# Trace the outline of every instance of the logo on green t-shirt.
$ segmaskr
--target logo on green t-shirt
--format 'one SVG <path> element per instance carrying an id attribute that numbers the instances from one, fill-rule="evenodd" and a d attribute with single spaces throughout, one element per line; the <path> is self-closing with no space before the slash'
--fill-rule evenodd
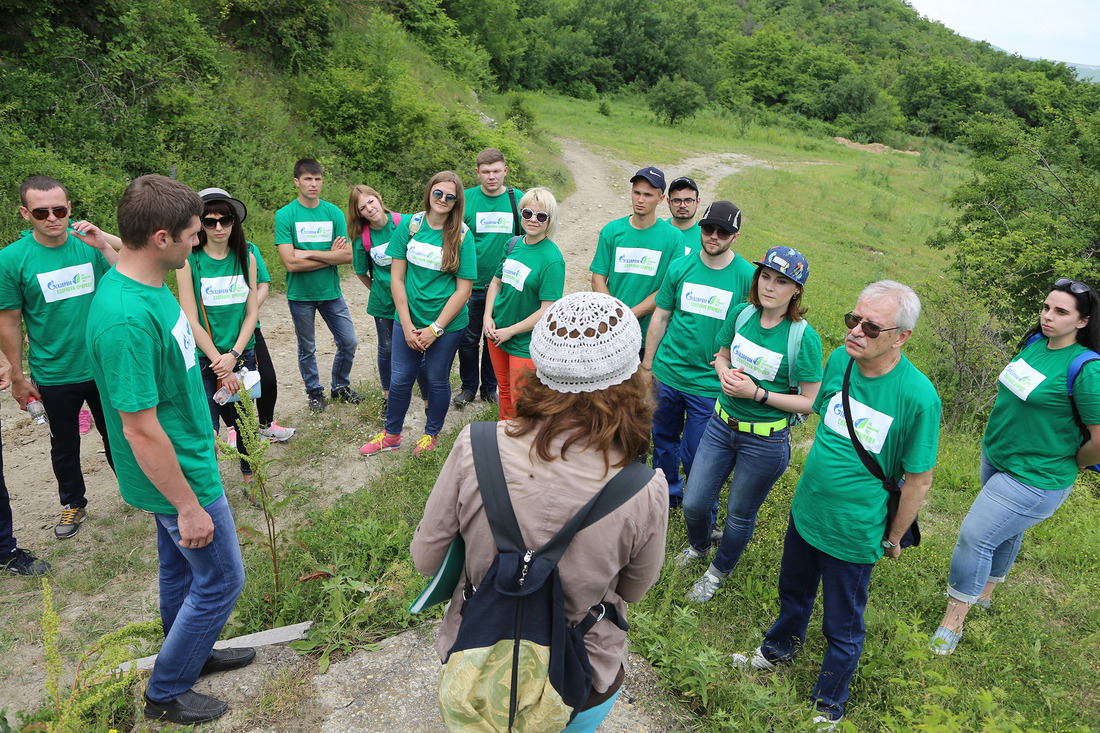
<path id="1" fill-rule="evenodd" d="M 621 248 L 616 248 L 615 272 L 630 274 L 638 274 L 648 276 L 655 276 L 659 268 L 662 256 L 662 251 L 640 248 Z"/>
<path id="2" fill-rule="evenodd" d="M 243 303 L 247 301 L 248 293 L 248 288 L 242 275 L 238 274 L 233 276 L 209 278 L 201 278 L 201 289 L 203 304 L 207 306 L 217 306 Z"/>
<path id="3" fill-rule="evenodd" d="M 414 240 L 408 242 L 406 249 L 406 258 L 408 262 L 424 268 L 436 271 L 442 271 L 442 247 Z"/>
<path id="4" fill-rule="evenodd" d="M 852 409 L 852 416 L 857 436 L 865 448 L 871 453 L 880 454 L 895 418 L 870 408 L 850 396 L 849 398 Z M 830 401 L 828 408 L 822 416 L 826 426 L 849 441 L 850 439 L 845 417 L 842 394 L 838 391 Z"/>
<path id="5" fill-rule="evenodd" d="M 687 287 L 683 289 L 680 303 L 682 310 L 709 317 L 724 320 L 732 301 L 732 291 L 701 285 L 686 283 Z"/>
<path id="6" fill-rule="evenodd" d="M 86 263 L 36 275 L 37 276 L 44 300 L 49 303 L 93 293 L 95 289 L 93 268 L 90 263 Z"/>
<path id="7" fill-rule="evenodd" d="M 1045 380 L 1046 376 L 1029 365 L 1022 358 L 1007 365 L 999 376 L 999 380 L 1005 387 L 1022 400 L 1026 401 L 1031 392 L 1035 389 Z"/>

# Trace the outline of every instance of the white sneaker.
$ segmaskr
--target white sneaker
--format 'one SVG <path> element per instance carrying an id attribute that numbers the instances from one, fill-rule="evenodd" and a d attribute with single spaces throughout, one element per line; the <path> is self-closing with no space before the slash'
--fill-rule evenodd
<path id="1" fill-rule="evenodd" d="M 731 662 L 734 666 L 746 671 L 754 670 L 768 672 L 774 672 L 778 670 L 778 665 L 770 661 L 765 658 L 760 647 L 753 651 L 751 657 L 747 654 L 735 653 L 730 655 Z"/>
<path id="2" fill-rule="evenodd" d="M 842 719 L 843 718 L 833 719 L 825 715 L 821 714 L 814 717 L 812 721 L 818 733 L 827 733 L 834 730 Z"/>
<path id="3" fill-rule="evenodd" d="M 689 545 L 676 557 L 675 564 L 678 569 L 684 568 L 690 564 L 703 560 L 707 557 L 708 552 L 702 552 L 695 549 Z"/>
<path id="4" fill-rule="evenodd" d="M 709 569 L 695 582 L 693 587 L 685 596 L 687 600 L 698 603 L 703 603 L 711 600 L 722 584 L 724 579 L 712 574 Z"/>
<path id="5" fill-rule="evenodd" d="M 290 439 L 296 432 L 295 428 L 280 426 L 274 419 L 268 428 L 260 428 L 258 432 L 261 436 L 265 437 L 274 442 L 284 442 Z"/>

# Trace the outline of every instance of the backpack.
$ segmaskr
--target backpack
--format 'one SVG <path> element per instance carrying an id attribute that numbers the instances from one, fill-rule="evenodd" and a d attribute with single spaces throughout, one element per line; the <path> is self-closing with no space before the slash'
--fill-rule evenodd
<path id="1" fill-rule="evenodd" d="M 634 496 L 654 475 L 653 469 L 633 461 L 621 470 L 539 550 L 526 549 L 507 489 L 497 445 L 497 423 L 477 422 L 471 423 L 471 443 L 479 488 L 498 552 L 476 590 L 467 579 L 463 594 L 462 618 L 454 644 L 448 653 L 439 682 L 439 708 L 448 730 L 466 733 L 560 733 L 583 707 L 592 685 L 592 673 L 583 637 L 598 621 L 609 620 L 625 631 L 629 627 L 610 602 L 597 604 L 575 629 L 569 626 L 565 617 L 563 593 L 557 564 L 576 533 L 598 521 Z"/>
<path id="2" fill-rule="evenodd" d="M 373 278 L 373 258 L 369 256 L 372 245 L 369 225 L 363 227 L 361 235 L 361 241 L 364 251 L 368 254 L 367 263 L 367 276 Z M 390 212 L 390 218 L 395 227 L 400 224 L 402 216 L 399 212 Z"/>
<path id="3" fill-rule="evenodd" d="M 1074 386 L 1076 379 L 1084 365 L 1089 362 L 1100 360 L 1100 354 L 1091 350 L 1086 350 L 1073 359 L 1067 369 L 1067 393 L 1074 418 L 1082 434 L 1082 446 L 1091 436 L 1078 411 L 1074 397 Z M 1039 332 L 1029 337 L 1025 344 L 1025 347 L 1032 345 L 1043 337 Z M 1086 466 L 1086 470 L 1100 472 L 1100 464 Z"/>
<path id="4" fill-rule="evenodd" d="M 789 394 L 801 394 L 801 388 L 799 383 L 795 382 L 793 372 L 800 349 L 803 335 L 807 325 L 804 319 L 791 323 L 788 335 L 787 354 Z M 750 303 L 738 316 L 735 325 L 735 330 L 739 331 L 759 309 Z M 789 413 L 787 420 L 789 426 L 797 426 L 806 422 L 808 415 L 797 413 Z"/>
<path id="5" fill-rule="evenodd" d="M 409 226 L 410 238 L 418 232 L 422 224 L 425 214 L 424 210 L 412 215 Z M 463 222 L 461 226 L 461 235 L 463 239 L 469 231 L 469 227 Z"/>

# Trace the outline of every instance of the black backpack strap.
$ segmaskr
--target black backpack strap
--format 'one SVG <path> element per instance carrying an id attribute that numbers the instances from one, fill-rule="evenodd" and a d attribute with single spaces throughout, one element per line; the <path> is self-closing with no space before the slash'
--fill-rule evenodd
<path id="1" fill-rule="evenodd" d="M 526 549 L 520 528 L 516 519 L 509 495 L 498 448 L 496 422 L 471 422 L 471 444 L 479 488 L 489 524 L 499 553 L 513 552 L 524 553 Z"/>
<path id="2" fill-rule="evenodd" d="M 513 252 L 519 240 L 521 239 L 522 235 L 514 235 L 510 241 L 506 249 L 506 256 L 511 255 Z"/>
<path id="3" fill-rule="evenodd" d="M 521 236 L 523 231 L 520 221 L 520 217 L 515 196 L 515 189 L 512 187 L 508 187 L 507 192 L 510 200 L 513 216 L 513 233 Z"/>
<path id="4" fill-rule="evenodd" d="M 563 526 L 559 532 L 537 551 L 536 555 L 546 559 L 555 564 L 559 561 L 576 533 L 600 520 L 636 495 L 653 478 L 654 470 L 646 465 L 631 461 L 606 483 L 596 495 L 591 499 Z"/>
<path id="5" fill-rule="evenodd" d="M 593 628 L 595 624 L 602 620 L 607 620 L 614 624 L 625 632 L 629 631 L 629 623 L 618 612 L 617 608 L 613 604 L 606 601 L 601 601 L 601 603 L 590 608 L 587 616 L 577 625 L 576 629 L 582 636 L 586 634 Z"/>
<path id="6" fill-rule="evenodd" d="M 893 481 L 888 481 L 879 465 L 870 456 L 865 448 L 858 439 L 855 428 L 850 406 L 849 393 L 850 376 L 856 360 L 852 359 L 846 369 L 842 385 L 842 400 L 846 423 L 855 451 L 867 469 L 872 475 L 883 483 L 883 487 L 888 491 L 897 490 L 896 486 L 892 488 Z"/>

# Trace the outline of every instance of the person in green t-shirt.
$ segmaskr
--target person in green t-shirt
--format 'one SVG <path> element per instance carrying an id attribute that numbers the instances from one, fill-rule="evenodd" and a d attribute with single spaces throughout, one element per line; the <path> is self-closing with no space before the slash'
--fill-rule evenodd
<path id="1" fill-rule="evenodd" d="M 664 199 L 665 178 L 660 170 L 651 166 L 640 170 L 630 179 L 631 187 L 632 212 L 630 216 L 611 221 L 601 229 L 595 254 L 590 265 L 592 291 L 613 295 L 626 303 L 639 320 L 643 335 L 643 346 L 656 296 L 671 261 L 682 256 L 681 232 L 656 216 L 657 205 Z"/>
<path id="2" fill-rule="evenodd" d="M 1053 514 L 1069 496 L 1080 469 L 1100 463 L 1100 353 L 1100 299 L 1091 285 L 1067 278 L 1058 278 L 1041 306 L 1038 321 L 1021 340 L 1021 352 L 1000 372 L 997 398 L 988 420 L 983 442 L 980 472 L 981 490 L 960 527 L 950 566 L 945 614 L 932 639 L 932 650 L 939 655 L 951 654 L 962 637 L 964 619 L 974 605 L 990 608 L 994 589 L 1002 582 L 1015 561 L 1026 531 Z M 1071 365 L 1076 366 L 1076 379 L 1069 383 Z"/>
<path id="3" fill-rule="evenodd" d="M 320 198 L 323 171 L 320 163 L 312 159 L 300 159 L 294 166 L 294 183 L 298 190 L 298 198 L 276 212 L 275 242 L 281 260 L 287 271 L 287 300 L 296 333 L 299 369 L 307 392 L 309 409 L 320 412 L 325 409 L 324 390 L 320 381 L 316 358 L 315 337 L 315 317 L 319 313 L 333 336 L 336 348 L 331 375 L 331 400 L 359 404 L 361 396 L 350 387 L 350 375 L 357 346 L 354 326 L 342 294 L 337 266 L 352 263 L 352 252 L 345 236 L 347 228 L 343 210 Z"/>
<path id="4" fill-rule="evenodd" d="M 479 391 L 483 402 L 498 402 L 498 379 L 489 355 L 487 336 L 484 350 L 479 353 L 483 338 L 482 324 L 487 301 L 487 289 L 504 257 L 506 246 L 512 237 L 524 233 L 519 220 L 517 202 L 523 195 L 522 191 L 506 186 L 505 181 L 508 170 L 504 154 L 496 148 L 486 148 L 475 159 L 475 171 L 480 185 L 465 190 L 464 222 L 472 231 L 476 247 L 477 273 L 467 305 L 470 317 L 466 333 L 458 351 L 460 390 L 454 399 L 454 405 L 461 408 L 471 403 Z"/>
<path id="5" fill-rule="evenodd" d="M 456 353 L 469 320 L 466 303 L 477 269 L 473 235 L 462 220 L 464 198 L 461 178 L 451 170 L 434 175 L 423 193 L 425 210 L 404 219 L 391 240 L 387 251 L 391 259 L 391 291 L 399 321 L 394 326 L 391 359 L 391 381 L 385 429 L 360 448 L 361 455 L 370 456 L 400 448 L 404 419 L 410 403 L 412 385 L 421 369 L 426 373 L 428 406 L 425 433 L 418 441 L 413 453 L 417 456 L 434 449 L 450 404 L 451 391 L 449 377 Z"/>
<path id="6" fill-rule="evenodd" d="M 700 248 L 700 224 L 696 222 L 696 212 L 702 201 L 699 190 L 694 180 L 686 176 L 682 176 L 670 182 L 668 190 L 668 205 L 672 216 L 666 221 L 682 233 L 681 238 L 684 257 Z"/>
<path id="7" fill-rule="evenodd" d="M 353 268 L 358 278 L 369 291 L 367 313 L 374 318 L 377 335 L 377 363 L 383 394 L 382 415 L 386 414 L 391 380 L 391 356 L 394 327 L 397 317 L 391 291 L 391 258 L 389 254 L 389 244 L 404 215 L 386 209 L 380 193 L 370 186 L 360 184 L 351 188 L 347 214 L 348 238 L 353 254 Z M 422 369 L 416 378 L 422 395 L 428 395 L 428 383 Z M 427 411 L 427 399 L 423 404 Z"/>
<path id="8" fill-rule="evenodd" d="M 236 449 L 244 456 L 247 452 L 242 431 L 239 426 L 235 400 L 219 404 L 214 398 L 220 387 L 229 395 L 235 395 L 240 387 L 237 374 L 241 368 L 257 371 L 254 336 L 258 319 L 257 264 L 249 249 L 242 226 L 247 214 L 245 205 L 220 188 L 207 188 L 200 192 L 204 207 L 197 246 L 177 274 L 179 299 L 195 337 L 195 346 L 214 433 L 219 429 L 219 416 L 234 433 Z M 252 467 L 242 456 L 240 463 L 245 492 L 251 499 Z"/>
<path id="9" fill-rule="evenodd" d="M 822 586 L 822 628 L 827 644 L 814 692 L 816 724 L 831 725 L 842 718 L 849 695 L 849 687 L 861 655 L 866 631 L 863 617 L 872 569 L 879 557 L 900 558 L 901 542 L 930 486 L 937 455 L 941 403 L 933 385 L 900 351 L 912 334 L 920 311 L 920 300 L 910 287 L 887 279 L 865 287 L 853 311 L 845 315 L 846 342 L 829 356 L 812 410 L 821 417 L 793 499 L 778 579 L 780 614 L 754 653 L 730 655 L 734 665 L 751 672 L 770 672 L 791 664 L 803 646 L 818 590 Z M 901 486 L 900 504 L 891 525 L 886 526 L 888 492 L 860 458 L 848 429 L 842 392 L 847 373 L 850 377 L 848 392 L 857 439 L 885 476 Z"/>
<path id="10" fill-rule="evenodd" d="M 750 284 L 748 302 L 731 309 L 716 337 L 708 341 L 719 348 L 709 375 L 717 380 L 716 400 L 709 403 L 709 418 L 695 457 L 698 469 L 688 475 L 684 489 L 684 518 L 690 546 L 679 556 L 681 565 L 706 558 L 712 543 L 713 506 L 732 472 L 726 516 L 718 551 L 712 562 L 687 595 L 694 602 L 709 601 L 736 566 L 753 533 L 759 508 L 790 461 L 789 422 L 793 414 L 809 413 L 820 386 L 822 355 L 821 339 L 803 319 L 802 293 L 808 277 L 808 263 L 801 253 L 787 246 L 772 247 L 758 265 Z M 684 297 L 699 300 L 697 292 Z"/>
<path id="11" fill-rule="evenodd" d="M 159 175 L 139 176 L 127 187 L 118 206 L 117 217 L 122 246 L 116 267 L 103 278 L 88 315 L 85 339 L 94 378 L 103 400 L 104 414 L 115 453 L 120 492 L 127 503 L 155 514 L 159 568 L 160 610 L 165 636 L 146 686 L 144 716 L 150 719 L 186 724 L 206 722 L 225 714 L 228 704 L 192 689 L 201 674 L 244 667 L 256 657 L 254 649 L 212 649 L 243 588 L 245 576 L 234 520 L 220 480 L 209 413 L 196 356 L 194 335 L 185 314 L 163 280 L 170 271 L 181 269 L 197 243 L 203 201 L 186 185 Z"/>
<path id="12" fill-rule="evenodd" d="M 534 369 L 529 350 L 532 329 L 546 309 L 564 294 L 565 260 L 552 238 L 558 227 L 558 204 L 552 193 L 544 188 L 533 188 L 522 196 L 520 215 L 526 234 L 514 239 L 489 286 L 483 326 L 499 387 L 500 419 L 509 420 L 515 417 L 514 407 L 522 386 L 522 377 L 526 369 Z"/>
<path id="13" fill-rule="evenodd" d="M 104 427 L 102 406 L 83 345 L 83 332 L 93 297 L 102 278 L 118 258 L 103 232 L 87 221 L 70 222 L 71 203 L 65 186 L 54 178 L 35 176 L 25 180 L 20 189 L 21 215 L 33 227 L 0 251 L 0 347 L 12 359 L 11 394 L 23 411 L 31 400 L 40 400 L 50 421 L 51 460 L 61 504 L 61 517 L 53 532 L 59 540 L 76 535 L 87 515 L 86 488 L 81 465 L 79 412 L 86 401 L 102 438 L 107 464 L 113 467 L 111 444 Z M 22 370 L 23 332 L 21 321 L 25 323 L 29 346 L 30 378 Z"/>
<path id="14" fill-rule="evenodd" d="M 733 251 L 732 246 L 738 236 L 741 218 L 739 209 L 727 200 L 711 204 L 704 215 L 705 233 L 702 237 L 699 251 L 675 260 L 669 267 L 656 299 L 656 307 L 650 321 L 641 367 L 654 375 L 656 404 L 653 420 L 653 466 L 662 470 L 669 485 L 669 507 L 681 506 L 683 497 L 683 480 L 680 475 L 681 462 L 685 476 L 689 475 L 698 443 L 713 411 L 714 401 L 720 393 L 719 381 L 710 365 L 713 360 L 715 337 L 731 309 L 745 301 L 753 275 L 753 267 Z"/>

